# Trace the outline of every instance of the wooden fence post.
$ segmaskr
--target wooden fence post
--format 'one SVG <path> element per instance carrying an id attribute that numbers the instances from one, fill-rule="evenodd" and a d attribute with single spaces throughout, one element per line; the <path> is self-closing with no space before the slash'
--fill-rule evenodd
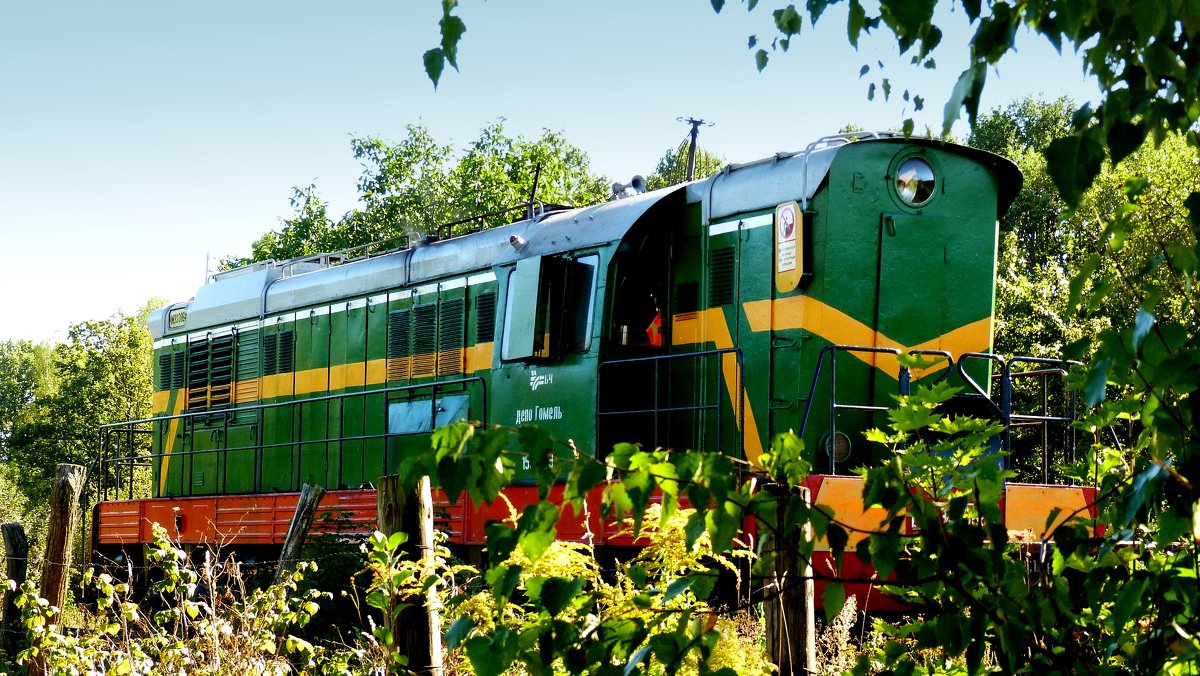
<path id="1" fill-rule="evenodd" d="M 402 531 L 410 536 L 403 548 L 406 557 L 415 560 L 431 555 L 434 549 L 433 508 L 431 486 L 428 477 L 422 478 L 415 491 L 407 495 L 399 490 L 399 476 L 392 475 L 379 478 L 377 484 L 378 496 L 377 500 L 379 529 L 385 536 Z M 442 675 L 442 641 L 437 604 L 436 590 L 432 588 L 426 592 L 424 603 L 415 603 L 400 611 L 392 628 L 396 649 L 409 658 L 408 668 L 418 673 Z"/>
<path id="2" fill-rule="evenodd" d="M 24 632 L 21 623 L 21 612 L 16 605 L 16 597 L 19 592 L 19 587 L 26 581 L 28 568 L 28 541 L 22 525 L 18 523 L 7 523 L 0 527 L 2 534 L 7 564 L 6 576 L 17 583 L 18 590 L 5 590 L 4 599 L 2 630 L 4 647 L 10 658 L 16 655 L 19 644 Z"/>
<path id="3" fill-rule="evenodd" d="M 276 583 L 280 582 L 294 570 L 300 549 L 314 521 L 316 512 L 326 491 L 323 487 L 304 484 L 299 497 L 297 506 L 282 548 L 275 578 Z"/>
<path id="4" fill-rule="evenodd" d="M 71 546 L 78 529 L 80 518 L 78 506 L 81 492 L 85 479 L 85 469 L 79 465 L 63 463 L 57 466 L 49 507 L 49 520 L 46 543 L 45 560 L 42 573 L 40 590 L 43 597 L 53 606 L 61 608 L 65 602 L 71 562 Z"/>
<path id="5" fill-rule="evenodd" d="M 85 469 L 79 465 L 63 463 L 57 466 L 49 504 L 49 521 L 46 539 L 45 557 L 41 579 L 40 592 L 50 606 L 61 609 L 66 601 L 71 561 L 71 546 L 80 525 L 79 499 L 85 480 Z M 29 674 L 40 675 L 47 673 L 43 655 L 39 653 L 29 665 Z M 61 612 L 49 619 L 55 625 L 60 622 Z"/>
<path id="6" fill-rule="evenodd" d="M 796 539 L 792 537 L 772 538 L 768 545 L 776 554 L 772 576 L 766 581 L 764 609 L 766 641 L 769 654 L 779 669 L 780 676 L 791 676 L 816 672 L 815 627 L 815 599 L 812 566 L 799 556 Z M 805 487 L 787 487 L 770 485 L 763 487 L 783 502 L 793 495 L 799 495 L 807 502 L 811 501 L 809 489 Z M 813 536 L 811 524 L 804 524 L 800 537 L 812 542 Z"/>

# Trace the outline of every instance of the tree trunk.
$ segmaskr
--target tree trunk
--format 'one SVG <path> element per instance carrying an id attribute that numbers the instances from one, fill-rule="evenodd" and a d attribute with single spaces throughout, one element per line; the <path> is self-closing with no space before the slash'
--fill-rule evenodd
<path id="1" fill-rule="evenodd" d="M 433 508 L 430 482 L 427 477 L 423 478 L 414 492 L 407 495 L 400 491 L 398 475 L 380 477 L 378 484 L 378 521 L 380 531 L 387 536 L 399 531 L 408 534 L 410 539 L 401 547 L 405 557 L 416 561 L 432 554 L 434 549 Z M 436 590 L 431 588 L 426 592 L 424 603 L 414 603 L 397 614 L 392 628 L 397 651 L 409 658 L 408 668 L 418 673 L 442 674 L 442 648 Z"/>
<path id="2" fill-rule="evenodd" d="M 798 543 L 794 537 L 773 538 L 766 544 L 776 552 L 772 576 L 766 581 L 764 607 L 766 642 L 769 654 L 778 667 L 781 676 L 816 673 L 814 587 L 811 563 L 798 556 Z M 811 500 L 809 490 L 803 487 L 768 486 L 764 488 L 782 500 L 787 500 L 790 495 L 799 494 L 806 502 Z M 800 536 L 810 542 L 813 537 L 811 524 L 805 524 Z"/>
<path id="3" fill-rule="evenodd" d="M 326 491 L 323 487 L 304 484 L 301 491 L 295 513 L 291 522 L 281 553 L 275 579 L 276 583 L 280 582 L 294 570 L 300 549 L 314 521 L 316 512 Z"/>
<path id="4" fill-rule="evenodd" d="M 6 576 L 17 584 L 18 590 L 7 589 L 4 595 L 3 624 L 3 644 L 7 654 L 11 657 L 17 654 L 24 633 L 21 623 L 21 612 L 15 604 L 20 585 L 26 581 L 28 568 L 28 541 L 21 523 L 7 523 L 0 527 L 3 539 L 7 564 Z"/>

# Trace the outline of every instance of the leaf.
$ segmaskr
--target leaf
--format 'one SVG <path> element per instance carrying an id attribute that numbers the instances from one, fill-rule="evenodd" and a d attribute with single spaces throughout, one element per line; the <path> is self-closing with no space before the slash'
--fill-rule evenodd
<path id="1" fill-rule="evenodd" d="M 837 562 L 839 566 L 848 543 L 849 537 L 843 527 L 835 523 L 830 523 L 827 529 L 826 538 Z"/>
<path id="2" fill-rule="evenodd" d="M 715 13 L 720 13 L 723 8 L 725 4 L 725 0 L 710 0 L 713 9 Z"/>
<path id="3" fill-rule="evenodd" d="M 604 481 L 607 473 L 607 467 L 602 463 L 588 456 L 581 456 L 576 461 L 568 477 L 564 493 L 564 500 L 571 501 L 583 501 L 590 490 Z"/>
<path id="4" fill-rule="evenodd" d="M 707 599 L 711 594 L 717 581 L 717 575 L 714 573 L 698 574 L 693 576 L 691 589 L 696 599 L 702 601 Z"/>
<path id="5" fill-rule="evenodd" d="M 1043 152 L 1047 162 L 1047 170 L 1060 194 L 1068 206 L 1074 207 L 1078 205 L 1084 193 L 1088 189 L 1099 172 L 1104 158 L 1104 148 L 1089 134 L 1076 134 L 1056 139 L 1051 142 Z"/>
<path id="6" fill-rule="evenodd" d="M 1110 123 L 1107 131 L 1106 140 L 1110 155 L 1111 162 L 1115 165 L 1138 149 L 1145 139 L 1145 132 L 1137 125 L 1126 122 L 1119 121 Z"/>
<path id="7" fill-rule="evenodd" d="M 665 603 L 670 601 L 693 585 L 693 578 L 689 577 L 685 577 L 671 583 L 664 594 L 662 601 Z"/>
<path id="8" fill-rule="evenodd" d="M 649 645 L 645 645 L 635 651 L 626 664 L 623 671 L 623 676 L 629 676 L 637 670 L 637 666 L 647 657 L 651 649 Z"/>
<path id="9" fill-rule="evenodd" d="M 556 536 L 556 526 L 559 516 L 559 510 L 556 505 L 543 501 L 526 507 L 518 521 L 517 529 L 521 548 L 531 561 L 536 561 L 553 542 Z"/>
<path id="10" fill-rule="evenodd" d="M 823 597 L 826 620 L 830 621 L 840 613 L 845 602 L 845 589 L 843 583 L 834 582 L 830 582 L 826 584 Z"/>
<path id="11" fill-rule="evenodd" d="M 457 47 L 462 35 L 466 30 L 465 23 L 457 16 L 446 14 L 439 23 L 442 37 L 442 49 L 446 60 L 457 72 Z"/>
<path id="12" fill-rule="evenodd" d="M 859 38 L 867 23 L 866 13 L 859 0 L 851 0 L 847 25 L 847 33 L 850 44 L 857 49 Z M 866 72 L 867 67 L 863 66 L 864 69 L 860 76 Z"/>
<path id="13" fill-rule="evenodd" d="M 445 638 L 446 645 L 448 649 L 452 650 L 457 647 L 475 625 L 474 619 L 467 615 L 463 615 L 456 619 L 446 633 Z"/>
<path id="14" fill-rule="evenodd" d="M 1068 310 L 1073 311 L 1077 309 L 1081 303 L 1083 287 L 1090 281 L 1100 265 L 1101 259 L 1099 253 L 1093 253 L 1084 259 L 1077 271 L 1072 277 L 1069 283 Z"/>
<path id="15" fill-rule="evenodd" d="M 748 44 L 747 49 L 754 49 L 757 44 L 757 35 L 750 35 L 748 39 Z"/>
<path id="16" fill-rule="evenodd" d="M 1145 308 L 1139 306 L 1135 318 L 1132 336 L 1132 342 L 1134 350 L 1139 349 L 1152 328 L 1156 319 L 1153 314 L 1145 310 Z"/>
<path id="17" fill-rule="evenodd" d="M 475 672 L 479 676 L 500 676 L 509 665 L 501 663 L 501 657 L 492 650 L 492 641 L 483 636 L 477 636 L 466 642 L 465 647 L 467 655 Z"/>
<path id="18" fill-rule="evenodd" d="M 869 65 L 865 64 L 861 67 L 860 72 L 860 78 L 865 75 L 870 71 L 870 69 Z"/>
<path id="19" fill-rule="evenodd" d="M 1105 399 L 1106 389 L 1108 378 L 1108 373 L 1112 360 L 1108 358 L 1094 360 L 1089 367 L 1084 390 L 1085 402 L 1088 407 L 1096 406 Z"/>
<path id="20" fill-rule="evenodd" d="M 520 580 L 520 575 L 523 567 L 516 565 L 501 565 L 486 570 L 485 577 L 496 599 L 502 602 L 510 599 Z"/>
<path id="21" fill-rule="evenodd" d="M 803 23 L 802 18 L 797 11 L 794 5 L 790 4 L 784 8 L 773 12 L 773 19 L 778 30 L 786 36 L 790 37 L 800 33 Z"/>
<path id="22" fill-rule="evenodd" d="M 432 82 L 436 91 L 440 77 L 444 69 L 446 58 L 445 53 L 441 47 L 438 47 L 425 52 L 423 56 L 424 65 L 427 75 Z"/>
<path id="23" fill-rule="evenodd" d="M 960 75 L 944 108 L 943 134 L 948 135 L 954 122 L 958 119 L 960 109 L 966 107 L 970 124 L 974 127 L 977 114 L 979 101 L 986 77 L 986 63 L 978 62 L 963 71 Z"/>
<path id="24" fill-rule="evenodd" d="M 1124 525 L 1130 525 L 1145 502 L 1147 489 L 1153 481 L 1167 473 L 1157 461 L 1152 461 L 1147 467 L 1134 478 L 1124 513 Z"/>
<path id="25" fill-rule="evenodd" d="M 760 72 L 764 70 L 767 65 L 769 58 L 768 54 L 764 49 L 759 49 L 755 54 L 755 59 L 757 70 Z"/>
<path id="26" fill-rule="evenodd" d="M 1130 580 L 1124 584 L 1113 607 L 1111 620 L 1113 629 L 1118 635 L 1122 634 L 1125 626 L 1133 615 L 1146 588 L 1146 579 Z"/>
<path id="27" fill-rule="evenodd" d="M 541 587 L 540 598 L 541 604 L 553 618 L 583 589 L 584 579 L 579 577 L 569 580 L 563 578 L 553 577 L 546 580 Z"/>

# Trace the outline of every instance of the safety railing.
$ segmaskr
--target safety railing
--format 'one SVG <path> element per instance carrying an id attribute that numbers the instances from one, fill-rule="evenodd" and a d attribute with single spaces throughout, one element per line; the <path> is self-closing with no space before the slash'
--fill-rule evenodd
<path id="1" fill-rule="evenodd" d="M 826 439 L 826 449 L 829 461 L 828 470 L 830 474 L 837 474 L 837 460 L 836 443 L 838 438 L 837 423 L 836 425 L 838 411 L 858 411 L 872 413 L 886 412 L 889 407 L 870 404 L 852 404 L 839 402 L 837 398 L 837 355 L 841 353 L 862 354 L 883 354 L 898 357 L 903 353 L 898 349 L 867 346 L 841 345 L 828 345 L 823 348 L 818 357 L 812 378 L 800 427 L 799 435 L 803 437 L 807 428 L 821 374 L 827 359 L 829 366 L 828 400 L 829 430 Z M 907 368 L 900 364 L 898 374 L 898 394 L 905 395 L 909 392 L 911 374 Z"/>
<path id="2" fill-rule="evenodd" d="M 1013 451 L 1013 429 L 1029 428 L 1035 430 L 1041 455 L 1038 462 L 1042 483 L 1050 483 L 1055 445 L 1051 437 L 1051 428 L 1061 428 L 1061 450 L 1063 462 L 1076 462 L 1077 433 L 1071 425 L 1076 416 L 1076 399 L 1065 387 L 1065 378 L 1070 368 L 1080 362 L 1020 356 L 1009 358 L 990 353 L 968 352 L 956 358 L 950 352 L 939 350 L 914 350 L 906 354 L 945 359 L 948 367 L 931 382 L 936 383 L 955 376 L 965 384 L 968 397 L 981 404 L 986 416 L 997 420 L 1003 427 L 1000 443 L 1006 454 Z M 899 357 L 902 353 L 899 349 L 848 345 L 829 345 L 822 349 L 816 363 L 800 428 L 801 436 L 807 430 L 821 376 L 828 375 L 828 430 L 826 440 L 829 473 L 836 475 L 839 461 L 835 449 L 838 432 L 838 413 L 846 411 L 884 413 L 889 407 L 867 403 L 849 403 L 839 399 L 837 356 L 841 353 L 854 353 L 858 355 L 883 354 Z M 909 394 L 913 374 L 900 364 L 897 370 L 897 395 Z M 1022 399 L 1033 404 L 1025 413 L 1014 410 L 1014 383 L 1021 387 Z M 991 389 L 984 388 L 970 372 L 982 370 L 990 373 Z M 869 384 L 866 391 L 873 398 L 875 388 Z M 1117 444 L 1115 432 L 1109 430 Z"/>
<path id="3" fill-rule="evenodd" d="M 602 440 L 606 438 L 606 431 L 619 429 L 622 434 L 641 432 L 638 421 L 650 420 L 649 439 L 620 438 L 619 441 L 638 441 L 655 446 L 674 446 L 727 452 L 723 408 L 728 401 L 736 421 L 736 456 L 744 458 L 744 439 L 746 400 L 742 351 L 738 347 L 607 361 L 600 364 L 597 373 L 597 386 L 600 393 L 597 409 L 597 429 Z M 669 439 L 662 427 L 671 428 L 672 419 L 693 416 L 692 439 Z M 694 387 L 687 396 L 700 398 L 692 403 L 684 403 L 670 392 L 673 377 L 690 381 Z M 716 444 L 705 438 L 711 422 Z M 726 367 L 732 361 L 733 377 L 727 380 Z M 617 390 L 624 383 L 635 391 Z"/>
<path id="4" fill-rule="evenodd" d="M 229 485 L 230 458 L 235 454 L 253 453 L 254 482 L 245 490 L 232 492 L 263 492 L 263 453 L 275 449 L 290 449 L 288 456 L 291 484 L 297 480 L 301 448 L 325 445 L 327 463 L 336 459 L 338 485 L 344 477 L 348 461 L 359 461 L 357 477 L 366 477 L 370 469 L 378 470 L 375 477 L 389 473 L 387 440 L 428 433 L 446 421 L 439 421 L 440 406 L 446 396 L 464 393 L 469 397 L 477 395 L 478 411 L 473 403 L 468 409 L 474 419 L 487 423 L 487 394 L 484 378 L 470 377 L 437 382 L 340 393 L 293 400 L 140 419 L 102 426 L 95 465 L 100 471 L 96 472 L 95 494 L 101 500 L 146 497 L 153 491 L 149 483 L 156 465 L 162 473 L 164 459 L 193 468 L 197 459 L 214 459 L 221 488 Z M 394 429 L 389 420 L 389 405 L 405 402 L 422 403 L 429 402 L 429 422 L 410 429 Z M 290 437 L 268 442 L 264 437 L 264 415 L 291 411 Z M 380 467 L 367 468 L 366 453 L 359 451 L 356 458 L 348 458 L 346 448 L 376 440 L 384 443 Z M 326 407 L 324 433 L 305 435 L 305 408 Z M 188 491 L 183 471 L 178 471 L 179 486 L 168 492 L 174 497 L 213 494 L 227 490 Z M 167 438 L 192 440 L 193 447 L 155 453 L 154 436 L 161 450 Z M 361 400 L 361 417 L 355 416 L 353 423 L 365 431 L 346 431 L 351 421 L 346 417 L 347 404 Z M 252 429 L 253 442 L 229 445 L 230 430 Z M 206 435 L 213 448 L 193 448 L 197 434 Z M 382 432 L 366 432 L 365 420 L 372 415 Z M 337 457 L 329 458 L 330 448 L 336 448 Z M 329 424 L 336 417 L 337 425 Z"/>

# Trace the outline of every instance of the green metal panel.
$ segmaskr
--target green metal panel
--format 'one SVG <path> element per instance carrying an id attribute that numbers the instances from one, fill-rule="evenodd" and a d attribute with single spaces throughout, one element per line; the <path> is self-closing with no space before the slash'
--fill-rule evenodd
<path id="1" fill-rule="evenodd" d="M 300 439 L 298 473 L 294 489 L 305 483 L 318 485 L 324 482 L 329 461 L 329 414 L 330 406 L 327 400 L 307 401 L 324 397 L 328 392 L 330 329 L 330 314 L 322 309 L 316 309 L 298 313 L 296 322 L 297 392 Z"/>
<path id="2" fill-rule="evenodd" d="M 364 413 L 363 434 L 369 438 L 363 443 L 362 455 L 358 461 L 357 474 L 360 478 L 360 484 L 373 483 L 384 474 L 384 464 L 385 442 L 381 435 L 386 433 L 386 397 L 382 394 L 368 394 L 363 399 Z M 383 381 L 372 384 L 369 378 L 366 390 L 377 390 L 387 387 L 386 374 L 388 315 L 389 306 L 385 296 L 377 300 L 369 300 L 366 318 L 366 357 L 373 366 L 367 373 L 378 372 L 383 373 Z"/>
<path id="3" fill-rule="evenodd" d="M 347 396 L 336 409 L 330 411 L 330 425 L 338 438 L 349 439 L 331 445 L 327 485 L 345 488 L 360 485 L 364 482 L 361 459 L 365 418 L 365 398 L 361 396 Z M 331 354 L 330 359 L 334 369 L 340 368 L 340 377 L 344 386 L 340 391 L 349 394 L 361 392 L 366 381 L 367 311 L 365 303 L 347 303 L 344 310 L 332 313 Z"/>
<path id="4" fill-rule="evenodd" d="M 267 492 L 292 490 L 296 466 L 294 438 L 295 412 L 290 404 L 266 407 L 263 414 L 263 460 L 260 476 L 260 490 Z M 295 379 L 294 368 L 296 361 L 295 325 L 292 314 L 267 323 L 264 327 L 264 387 L 268 382 L 272 384 L 271 398 L 264 403 L 285 404 L 293 399 Z M 274 349 L 268 349 L 268 340 L 274 343 Z"/>
<path id="5" fill-rule="evenodd" d="M 247 493 L 255 491 L 257 487 L 256 473 L 260 457 L 258 451 L 259 413 L 256 409 L 240 410 L 260 404 L 261 346 L 261 332 L 256 329 L 235 332 L 234 402 L 238 411 L 230 417 L 228 429 L 223 431 L 224 448 L 228 449 L 222 456 L 221 480 L 222 484 L 220 491 L 224 493 Z"/>
<path id="6" fill-rule="evenodd" d="M 227 431 L 222 432 L 223 447 L 229 449 L 222 455 L 220 493 L 249 493 L 255 491 L 256 465 L 257 424 L 230 425 Z"/>

